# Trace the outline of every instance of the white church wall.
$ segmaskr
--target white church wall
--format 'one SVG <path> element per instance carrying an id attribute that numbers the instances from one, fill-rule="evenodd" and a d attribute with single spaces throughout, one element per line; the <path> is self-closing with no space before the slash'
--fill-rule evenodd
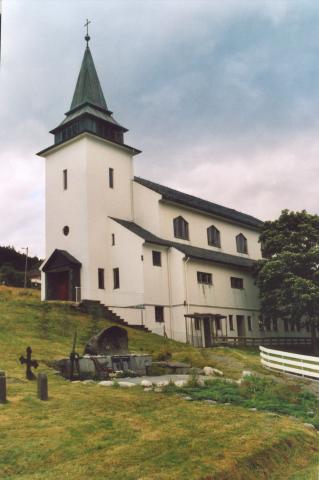
<path id="1" fill-rule="evenodd" d="M 161 195 L 151 190 L 136 182 L 133 182 L 133 216 L 134 222 L 149 231 L 155 235 L 159 236 L 161 235 L 159 219 L 159 200 L 161 199 Z"/>
<path id="2" fill-rule="evenodd" d="M 259 233 L 244 226 L 232 224 L 231 222 L 217 218 L 180 206 L 176 206 L 169 203 L 159 203 L 159 209 L 161 237 L 173 241 L 185 243 L 202 248 L 208 249 L 255 259 L 261 258 L 260 244 L 258 242 Z M 179 239 L 174 237 L 173 219 L 181 215 L 189 224 L 189 241 Z M 213 225 L 220 231 L 221 241 L 221 248 L 213 247 L 207 244 L 207 228 Z M 247 239 L 248 245 L 248 254 L 239 254 L 236 249 L 236 236 L 242 232 Z"/>
<path id="3" fill-rule="evenodd" d="M 144 305 L 144 281 L 142 256 L 143 252 L 143 239 L 137 236 L 116 222 L 111 219 L 107 219 L 109 234 L 106 251 L 107 262 L 105 271 L 106 299 L 106 304 L 114 311 L 114 307 L 127 307 L 140 305 Z M 136 319 L 140 318 L 135 309 L 131 312 L 125 309 L 125 320 L 136 323 Z M 113 269 L 118 267 L 119 271 L 120 288 L 114 289 L 113 276 Z M 115 245 L 112 246 L 111 236 L 113 232 L 115 239 Z M 123 318 L 124 311 L 120 314 Z"/>
<path id="4" fill-rule="evenodd" d="M 88 233 L 87 198 L 87 185 L 86 181 L 87 165 L 87 141 L 85 137 L 81 136 L 50 152 L 45 160 L 46 164 L 46 259 L 50 256 L 55 249 L 66 250 L 82 263 L 81 276 L 82 293 L 89 296 L 89 286 L 87 282 L 89 270 Z M 63 170 L 67 170 L 68 184 L 65 190 L 63 184 Z M 64 235 L 62 230 L 64 226 L 68 226 L 70 230 L 68 236 Z M 42 296 L 46 290 L 43 283 Z"/>
<path id="5" fill-rule="evenodd" d="M 228 308 L 227 307 L 243 309 L 259 309 L 258 294 L 258 290 L 250 273 L 245 271 L 223 265 L 211 264 L 207 262 L 196 261 L 192 259 L 187 263 L 187 278 L 189 294 L 189 303 L 196 305 L 212 306 Z M 198 271 L 212 274 L 212 285 L 207 285 L 198 283 L 197 276 Z M 244 289 L 232 288 L 230 278 L 234 277 L 243 279 Z"/>
<path id="6" fill-rule="evenodd" d="M 88 144 L 87 151 L 87 179 L 88 201 L 88 233 L 90 264 L 89 280 L 91 293 L 91 298 L 96 298 L 102 301 L 104 297 L 103 292 L 99 291 L 97 281 L 97 272 L 98 268 L 102 268 L 106 271 L 109 267 L 110 260 L 107 254 L 107 245 L 110 243 L 111 233 L 108 227 L 108 217 L 111 216 L 129 220 L 131 219 L 132 207 L 132 182 L 133 172 L 132 159 L 130 154 L 122 149 L 107 142 L 89 135 L 87 140 Z M 109 168 L 113 169 L 114 181 L 113 189 L 109 184 Z M 122 270 L 122 275 L 124 275 L 123 267 Z"/>

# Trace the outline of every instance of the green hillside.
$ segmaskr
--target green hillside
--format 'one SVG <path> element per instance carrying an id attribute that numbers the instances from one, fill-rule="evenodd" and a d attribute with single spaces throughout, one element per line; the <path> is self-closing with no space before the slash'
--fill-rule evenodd
<path id="1" fill-rule="evenodd" d="M 211 405 L 197 401 L 189 402 L 173 394 L 146 392 L 140 387 L 129 389 L 102 387 L 96 384 L 71 383 L 64 380 L 47 367 L 46 362 L 69 354 L 75 329 L 77 327 L 79 340 L 78 351 L 81 352 L 85 342 L 97 329 L 107 326 L 108 322 L 82 314 L 68 304 L 40 303 L 37 292 L 0 287 L 0 369 L 6 370 L 8 377 L 8 403 L 0 406 L 0 478 L 8 480 L 66 479 L 123 480 L 155 480 L 289 479 L 317 479 L 314 466 L 318 437 L 316 432 L 303 426 L 302 422 L 283 416 L 257 412 L 231 405 Z M 226 349 L 200 350 L 150 334 L 128 328 L 130 347 L 133 351 L 151 352 L 155 359 L 171 355 L 173 359 L 184 360 L 198 366 L 211 365 L 222 369 L 228 377 L 238 378 L 243 367 L 261 372 L 257 352 L 241 350 L 231 351 Z M 38 370 L 48 372 L 50 401 L 44 403 L 36 399 L 36 383 L 25 381 L 24 370 L 18 360 L 30 344 L 35 357 L 41 364 Z"/>

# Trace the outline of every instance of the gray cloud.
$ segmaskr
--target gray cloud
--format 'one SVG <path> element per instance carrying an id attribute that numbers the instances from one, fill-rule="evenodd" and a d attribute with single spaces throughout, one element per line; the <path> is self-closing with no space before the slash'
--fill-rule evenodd
<path id="1" fill-rule="evenodd" d="M 0 77 L 0 153 L 1 171 L 0 211 L 1 217 L 0 244 L 29 245 L 34 253 L 43 254 L 44 196 L 44 176 L 43 161 L 34 154 L 52 142 L 48 131 L 61 121 L 70 104 L 84 49 L 84 22 L 87 17 L 91 19 L 91 49 L 107 101 L 116 118 L 131 130 L 127 136 L 127 142 L 143 150 L 143 154 L 136 158 L 136 173 L 263 218 L 273 218 L 284 208 L 318 210 L 316 179 L 318 175 L 318 156 L 319 66 L 317 59 L 319 48 L 319 6 L 315 0 L 249 0 L 202 1 L 190 0 L 151 1 L 47 0 L 29 1 L 27 10 L 22 0 L 3 0 L 3 44 Z"/>

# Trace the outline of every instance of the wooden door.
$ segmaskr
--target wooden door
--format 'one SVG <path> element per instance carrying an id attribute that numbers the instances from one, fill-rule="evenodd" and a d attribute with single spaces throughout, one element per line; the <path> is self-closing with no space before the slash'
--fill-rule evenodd
<path id="1" fill-rule="evenodd" d="M 244 337 L 245 335 L 245 329 L 244 320 L 244 316 L 240 315 L 238 315 L 236 316 L 237 322 L 237 336 L 240 337 Z"/>
<path id="2" fill-rule="evenodd" d="M 211 325 L 210 318 L 205 318 L 207 317 L 203 318 L 204 334 L 205 347 L 211 347 L 212 345 L 212 338 Z"/>

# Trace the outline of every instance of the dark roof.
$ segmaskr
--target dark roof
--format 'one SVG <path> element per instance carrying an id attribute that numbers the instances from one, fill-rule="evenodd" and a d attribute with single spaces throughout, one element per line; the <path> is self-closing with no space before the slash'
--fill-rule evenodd
<path id="1" fill-rule="evenodd" d="M 72 265 L 73 266 L 81 266 L 81 263 L 67 251 L 58 249 L 55 249 L 53 253 L 51 255 L 42 265 L 42 270 L 45 272 L 53 268 L 68 266 Z"/>
<path id="2" fill-rule="evenodd" d="M 90 103 L 103 109 L 104 110 L 108 110 L 104 96 L 89 47 L 87 45 L 85 51 L 75 89 L 70 109 L 72 110 L 81 105 L 86 103 Z"/>
<path id="3" fill-rule="evenodd" d="M 257 261 L 248 258 L 224 253 L 222 252 L 205 249 L 181 243 L 169 241 L 158 237 L 150 232 L 132 222 L 112 217 L 111 218 L 115 221 L 135 234 L 142 238 L 148 243 L 175 248 L 185 254 L 185 256 L 195 259 L 234 266 L 239 268 L 250 269 Z"/>
<path id="4" fill-rule="evenodd" d="M 162 198 L 167 201 L 173 202 L 188 207 L 190 207 L 203 212 L 221 217 L 258 229 L 263 225 L 262 221 L 254 217 L 226 207 L 211 202 L 173 189 L 139 177 L 134 177 L 134 181 L 162 195 Z"/>

